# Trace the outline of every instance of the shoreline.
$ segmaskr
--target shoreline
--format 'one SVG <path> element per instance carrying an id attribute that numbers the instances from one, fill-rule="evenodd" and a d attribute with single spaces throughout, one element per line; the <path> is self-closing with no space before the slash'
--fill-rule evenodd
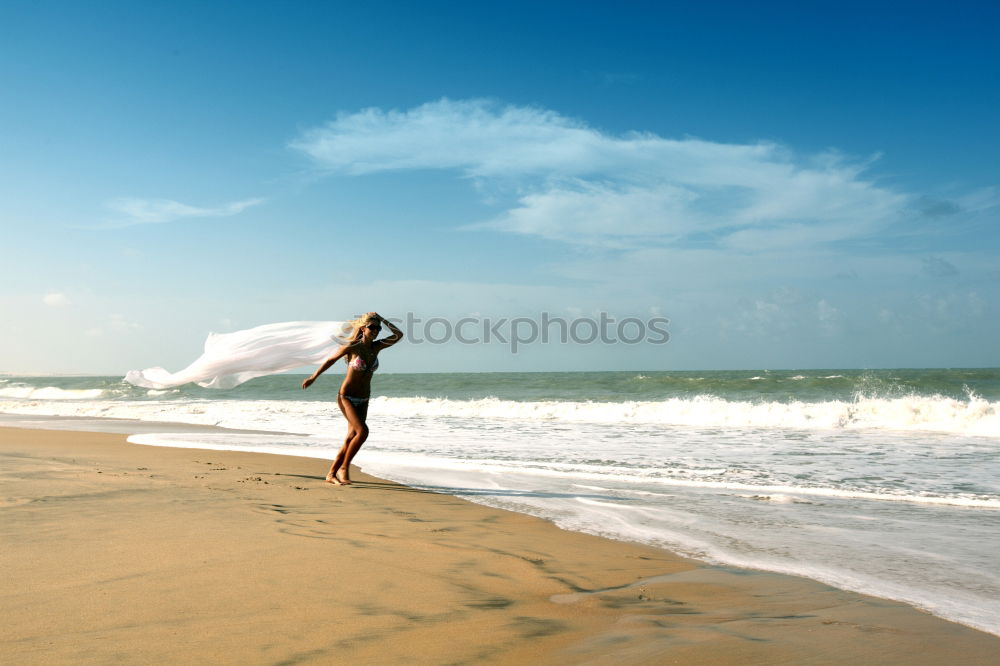
<path id="1" fill-rule="evenodd" d="M 934 616 L 901 603 L 860 595 L 794 576 L 706 565 L 653 547 L 563 530 L 547 521 L 389 482 L 355 471 L 356 484 L 345 489 L 323 483 L 324 467 L 311 458 L 255 453 L 131 445 L 122 434 L 0 427 L 4 568 L 11 572 L 0 590 L 8 616 L 0 636 L 3 652 L 23 663 L 135 661 L 298 661 L 321 664 L 335 658 L 376 661 L 511 663 L 660 663 L 674 659 L 684 663 L 944 663 L 960 655 L 964 663 L 995 663 L 1000 657 L 1000 638 Z"/>

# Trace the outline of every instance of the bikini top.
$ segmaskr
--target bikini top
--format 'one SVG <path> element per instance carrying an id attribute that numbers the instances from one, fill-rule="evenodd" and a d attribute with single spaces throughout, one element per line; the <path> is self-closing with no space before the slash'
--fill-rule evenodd
<path id="1" fill-rule="evenodd" d="M 349 362 L 349 366 L 357 370 L 364 371 L 369 371 L 368 365 L 360 355 L 355 355 L 353 359 Z M 377 370 L 379 366 L 379 362 L 377 356 L 376 356 L 369 372 L 373 372 Z"/>

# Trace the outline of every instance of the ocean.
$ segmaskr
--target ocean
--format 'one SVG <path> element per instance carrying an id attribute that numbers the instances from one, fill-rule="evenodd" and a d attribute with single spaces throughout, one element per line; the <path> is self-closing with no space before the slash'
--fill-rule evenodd
<path id="1" fill-rule="evenodd" d="M 365 473 L 547 519 L 564 528 L 653 545 L 705 561 L 804 576 L 845 589 L 906 602 L 944 617 L 1000 636 L 1000 369 L 768 371 L 376 374 L 369 416 L 371 435 L 355 461 Z M 0 377 L 0 425 L 137 432 L 129 440 L 144 445 L 246 450 L 314 457 L 319 480 L 345 436 L 345 423 L 334 401 L 341 379 L 333 369 L 307 391 L 300 390 L 301 375 L 263 376 L 231 390 L 203 389 L 193 385 L 167 390 L 140 389 L 113 377 Z M 164 421 L 256 431 L 252 433 L 168 428 Z M 143 420 L 142 428 L 111 419 Z"/>

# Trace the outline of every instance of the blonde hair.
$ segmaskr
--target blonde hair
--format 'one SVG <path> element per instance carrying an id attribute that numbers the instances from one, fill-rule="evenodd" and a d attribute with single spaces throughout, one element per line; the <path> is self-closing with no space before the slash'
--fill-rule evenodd
<path id="1" fill-rule="evenodd" d="M 367 325 L 373 321 L 379 323 L 375 315 L 371 313 L 367 313 L 347 322 L 344 328 L 350 327 L 350 332 L 347 336 L 347 344 L 352 347 L 362 339 L 362 331 Z M 349 352 L 345 357 L 345 362 L 349 363 L 356 354 Z"/>

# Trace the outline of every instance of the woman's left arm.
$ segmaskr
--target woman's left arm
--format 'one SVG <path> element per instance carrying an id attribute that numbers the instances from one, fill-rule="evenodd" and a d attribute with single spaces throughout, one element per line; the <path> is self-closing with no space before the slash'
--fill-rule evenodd
<path id="1" fill-rule="evenodd" d="M 393 345 L 403 339 L 403 332 L 391 322 L 380 315 L 376 315 L 382 323 L 384 323 L 388 329 L 392 332 L 392 335 L 382 339 L 378 340 L 378 342 L 381 346 L 383 348 Z"/>

